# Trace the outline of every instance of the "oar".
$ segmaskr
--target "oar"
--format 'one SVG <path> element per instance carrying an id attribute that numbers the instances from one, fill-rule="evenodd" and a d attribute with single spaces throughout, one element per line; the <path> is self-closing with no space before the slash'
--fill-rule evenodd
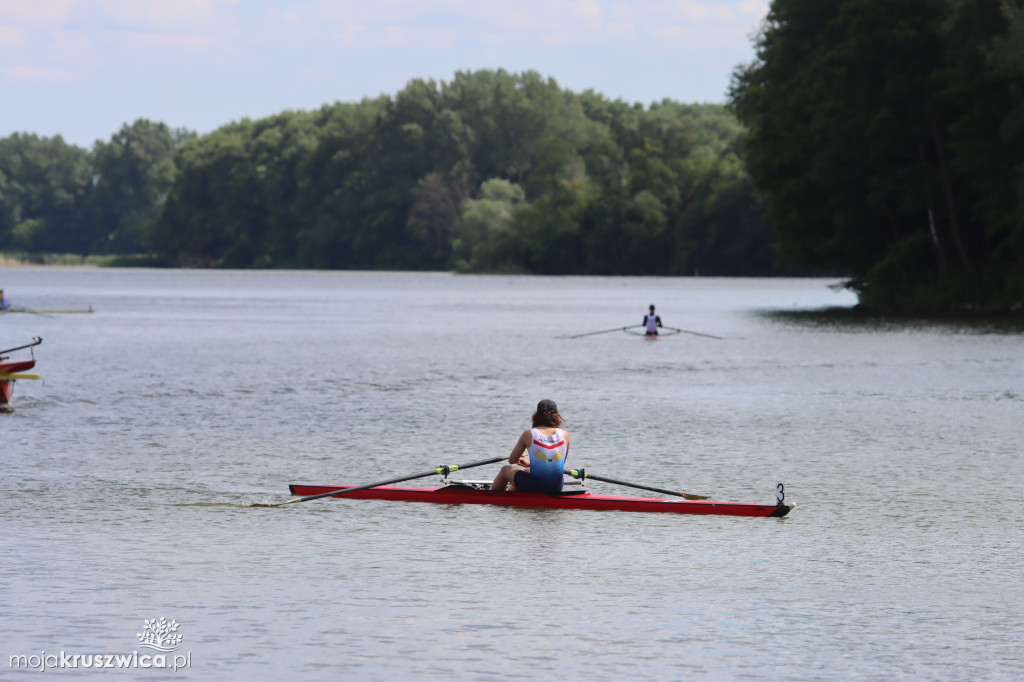
<path id="1" fill-rule="evenodd" d="M 675 331 L 680 333 L 684 333 L 699 336 L 720 340 L 724 340 L 724 338 L 722 337 L 712 335 L 688 330 L 670 327 L 663 327 L 663 328 Z"/>
<path id="2" fill-rule="evenodd" d="M 420 473 L 395 478 L 350 488 L 346 488 L 292 499 L 272 506 L 281 506 L 285 504 L 308 501 L 324 497 L 341 495 L 385 485 L 421 478 L 435 474 L 446 475 L 451 472 L 495 463 L 508 460 L 506 456 L 477 461 L 462 465 L 445 465 Z"/>
<path id="3" fill-rule="evenodd" d="M 23 313 L 34 314 L 46 317 L 50 317 L 50 316 L 41 311 L 38 311 L 21 307 L 9 307 L 4 309 L 0 310 L 0 313 Z"/>
<path id="4" fill-rule="evenodd" d="M 637 327 L 643 327 L 642 323 L 637 325 L 634 325 L 604 330 L 585 333 L 564 337 L 570 339 L 580 338 L 595 335 L 619 331 L 623 331 Z"/>
<path id="5" fill-rule="evenodd" d="M 33 342 L 24 345 L 3 350 L 0 350 L 0 355 L 11 352 L 19 350 L 36 346 L 42 343 L 42 337 L 33 337 Z"/>
<path id="6" fill-rule="evenodd" d="M 586 473 L 584 469 L 573 469 L 571 470 L 565 470 L 564 473 L 573 477 L 585 480 L 587 478 L 619 485 L 680 497 L 690 500 L 706 500 L 710 497 L 668 490 L 627 482 L 619 480 Z"/>
<path id="7" fill-rule="evenodd" d="M 0 373 L 0 381 L 16 380 L 23 379 L 28 379 L 41 380 L 42 376 L 38 374 L 28 373 Z"/>
<path id="8" fill-rule="evenodd" d="M 43 315 L 52 314 L 75 314 L 92 313 L 94 312 L 90 305 L 90 309 L 57 310 L 44 310 L 24 308 L 21 307 L 8 309 L 7 312 L 24 313 Z"/>

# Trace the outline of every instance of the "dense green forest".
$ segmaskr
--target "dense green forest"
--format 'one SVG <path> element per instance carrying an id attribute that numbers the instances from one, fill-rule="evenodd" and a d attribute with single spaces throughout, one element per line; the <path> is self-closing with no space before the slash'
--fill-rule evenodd
<path id="1" fill-rule="evenodd" d="M 746 167 L 765 196 L 768 216 L 781 249 L 819 266 L 840 268 L 854 276 L 851 284 L 867 308 L 906 310 L 1020 310 L 1024 297 L 1024 6 L 1020 0 L 775 0 L 756 42 L 757 60 L 734 71 L 731 104 L 749 131 L 744 142 Z"/>
<path id="2" fill-rule="evenodd" d="M 25 134 L 16 134 L 0 140 L 0 249 L 7 251 L 91 254 L 144 253 L 168 191 L 176 178 L 173 154 L 185 139 L 193 136 L 183 131 L 172 131 L 165 125 L 141 120 L 124 127 L 107 142 L 98 141 L 90 151 L 65 143 L 61 137 L 46 138 Z"/>
<path id="3" fill-rule="evenodd" d="M 27 251 L 66 251 L 85 254 L 151 252 L 169 265 L 190 266 L 376 269 L 453 269 L 461 271 L 578 274 L 772 274 L 776 260 L 761 201 L 744 168 L 738 143 L 743 129 L 723 105 L 685 105 L 667 100 L 647 107 L 609 100 L 591 91 L 576 94 L 535 73 L 511 74 L 500 70 L 457 73 L 451 83 L 415 80 L 397 95 L 330 105 L 311 112 L 288 111 L 260 120 L 241 120 L 199 137 L 141 119 L 88 151 L 53 140 L 18 134 L 0 141 L 0 249 Z"/>

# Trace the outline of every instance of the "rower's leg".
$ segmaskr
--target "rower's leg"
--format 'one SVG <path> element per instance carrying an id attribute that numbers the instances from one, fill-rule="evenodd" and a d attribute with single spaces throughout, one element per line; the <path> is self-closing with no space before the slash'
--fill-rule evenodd
<path id="1" fill-rule="evenodd" d="M 492 484 L 491 490 L 496 490 L 503 491 L 507 490 L 515 491 L 515 487 L 513 481 L 516 472 L 522 470 L 518 467 L 511 465 L 507 465 L 502 467 Z"/>

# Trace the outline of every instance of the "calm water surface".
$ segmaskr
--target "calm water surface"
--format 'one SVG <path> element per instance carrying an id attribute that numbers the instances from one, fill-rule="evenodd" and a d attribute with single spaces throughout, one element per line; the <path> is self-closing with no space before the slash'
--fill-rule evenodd
<path id="1" fill-rule="evenodd" d="M 191 666 L 178 670 L 58 670 L 58 674 L 104 679 L 408 679 L 1011 680 L 1024 678 L 1024 464 L 1024 344 L 1020 333 L 978 326 L 830 323 L 774 314 L 854 303 L 823 280 L 460 277 L 443 274 L 155 271 L 0 268 L 0 284 L 16 304 L 39 309 L 95 308 L 94 315 L 1 315 L 0 349 L 44 337 L 35 353 L 44 382 L 17 382 L 14 411 L 0 415 L 0 677 L 26 679 L 38 673 L 11 669 L 11 655 L 145 653 L 138 640 L 146 619 L 175 619 Z M 323 500 L 270 509 L 252 504 L 287 500 L 287 483 L 359 483 L 508 453 L 539 398 L 556 399 L 574 436 L 570 463 L 609 476 L 736 501 L 770 503 L 779 480 L 798 507 L 785 519 L 746 519 Z M 638 323 L 651 302 L 667 324 L 723 337 L 673 336 L 651 342 L 619 332 L 568 341 L 558 336 Z M 483 467 L 464 476 L 489 479 L 497 467 Z M 629 494 L 628 490 L 593 482 L 593 490 Z"/>

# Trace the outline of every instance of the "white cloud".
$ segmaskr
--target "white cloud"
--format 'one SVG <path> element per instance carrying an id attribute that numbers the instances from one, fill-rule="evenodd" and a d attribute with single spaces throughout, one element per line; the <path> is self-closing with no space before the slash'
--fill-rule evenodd
<path id="1" fill-rule="evenodd" d="M 27 37 L 24 32 L 12 26 L 0 25 L 0 49 L 10 49 L 20 47 L 27 43 Z"/>
<path id="2" fill-rule="evenodd" d="M 135 28 L 189 30 L 217 30 L 227 25 L 239 10 L 238 0 L 0 0 L 0 17 L 6 25 L 28 30 L 69 29 L 87 30 L 91 28 Z"/>
<path id="3" fill-rule="evenodd" d="M 381 44 L 385 47 L 397 47 L 407 45 L 411 43 L 410 36 L 412 32 L 409 27 L 401 26 L 384 26 L 383 29 L 384 36 Z M 424 41 L 418 40 L 416 44 L 422 47 Z M 418 31 L 421 37 L 424 31 Z"/>
<path id="4" fill-rule="evenodd" d="M 68 20 L 72 12 L 79 3 L 79 0 L 0 0 L 0 16 L 9 24 L 14 24 L 32 26 L 54 26 L 63 24 Z"/>
<path id="5" fill-rule="evenodd" d="M 759 19 L 763 18 L 767 15 L 769 7 L 769 0 L 743 0 L 736 3 L 737 12 L 747 15 L 753 15 Z"/>
<path id="6" fill-rule="evenodd" d="M 465 47 L 516 43 L 523 46 L 567 44 L 618 47 L 630 44 L 671 44 L 681 34 L 711 30 L 719 40 L 742 41 L 751 28 L 751 15 L 767 9 L 767 0 L 642 0 L 638 2 L 587 0 L 526 0 L 516 3 L 494 3 L 464 0 L 378 0 L 374 2 L 347 0 L 311 0 L 291 6 L 281 13 L 281 19 L 291 25 L 312 31 L 326 25 L 338 26 L 351 42 L 357 36 L 343 27 L 360 26 L 358 47 L 450 48 L 456 43 Z M 448 29 L 450 43 L 441 47 L 435 38 L 442 27 Z"/>
<path id="7" fill-rule="evenodd" d="M 522 0 L 518 2 L 496 3 L 477 0 L 309 0 L 266 6 L 262 13 L 236 0 L 0 0 L 0 14 L 8 31 L 1 44 L 11 44 L 15 31 L 61 28 L 67 30 L 140 31 L 153 36 L 165 31 L 168 35 L 156 40 L 168 49 L 177 44 L 189 51 L 215 42 L 193 34 L 216 35 L 243 43 L 268 45 L 279 39 L 313 48 L 319 43 L 350 48 L 393 48 L 439 50 L 488 48 L 499 45 L 541 46 L 546 45 L 587 45 L 611 49 L 632 46 L 658 46 L 687 49 L 676 42 L 681 35 L 712 30 L 719 40 L 744 41 L 758 19 L 766 14 L 769 0 Z"/>
<path id="8" fill-rule="evenodd" d="M 9 56 L 4 61 L 20 65 L 7 68 L 4 72 L 7 79 L 18 82 L 80 82 L 103 76 L 102 72 L 113 73 L 123 68 L 151 68 L 157 65 L 150 60 L 156 59 L 173 64 L 175 56 L 185 56 L 221 48 L 238 34 L 232 13 L 238 12 L 238 5 L 228 0 L 0 0 L 0 16 L 4 22 L 0 29 L 0 46 Z"/>
<path id="9" fill-rule="evenodd" d="M 127 26 L 145 26 L 156 28 L 212 29 L 216 27 L 222 18 L 220 10 L 224 5 L 231 4 L 222 0 L 95 0 L 89 3 L 98 6 L 106 17 L 116 25 Z"/>
<path id="10" fill-rule="evenodd" d="M 240 66 L 276 53 L 276 59 L 306 59 L 313 53 L 327 65 L 340 59 L 361 58 L 360 50 L 416 52 L 424 58 L 464 55 L 458 66 L 481 63 L 514 65 L 538 63 L 546 55 L 568 48 L 602 54 L 653 49 L 684 54 L 706 48 L 746 49 L 758 18 L 766 12 L 769 0 L 524 0 L 502 3 L 473 0 L 287 0 L 255 5 L 237 0 L 0 0 L 0 49 L 16 57 L 16 63 L 46 65 L 38 74 L 88 74 L 157 59 L 164 65 L 199 54 L 216 53 L 221 63 Z"/>
<path id="11" fill-rule="evenodd" d="M 568 4 L 570 13 L 578 20 L 583 28 L 595 29 L 600 26 L 603 13 L 601 5 L 597 0 L 579 0 L 575 2 L 571 1 Z"/>
<path id="12" fill-rule="evenodd" d="M 17 82 L 73 82 L 79 80 L 79 75 L 72 70 L 50 67 L 20 66 L 4 67 L 2 72 L 6 80 Z"/>
<path id="13" fill-rule="evenodd" d="M 304 68 L 299 70 L 298 75 L 302 81 L 312 83 L 333 83 L 337 81 L 337 75 L 334 70 L 323 68 Z"/>
<path id="14" fill-rule="evenodd" d="M 350 23 L 344 25 L 341 31 L 332 34 L 333 38 L 345 45 L 354 45 L 362 40 L 366 33 L 366 27 L 358 24 Z"/>
<path id="15" fill-rule="evenodd" d="M 207 34 L 155 32 L 121 32 L 108 34 L 106 41 L 110 44 L 116 43 L 137 50 L 165 50 L 189 52 L 205 51 L 219 47 L 221 43 L 219 36 Z"/>

